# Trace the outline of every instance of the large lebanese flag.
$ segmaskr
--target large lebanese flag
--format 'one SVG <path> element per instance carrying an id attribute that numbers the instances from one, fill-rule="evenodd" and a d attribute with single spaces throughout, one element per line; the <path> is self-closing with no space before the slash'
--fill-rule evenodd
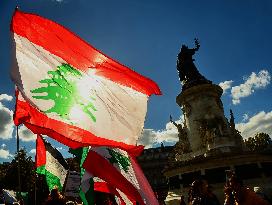
<path id="1" fill-rule="evenodd" d="M 96 147 L 101 145 L 121 148 L 137 155 L 140 149 L 135 146 L 138 138 L 142 130 L 147 109 L 147 99 L 152 94 L 161 94 L 159 88 L 156 83 L 124 66 L 99 51 L 59 24 L 39 16 L 15 10 L 10 27 L 13 34 L 17 64 L 12 69 L 11 76 L 18 89 L 16 109 L 14 120 L 16 125 L 22 123 L 35 133 L 47 135 L 72 148 L 91 145 Z"/>

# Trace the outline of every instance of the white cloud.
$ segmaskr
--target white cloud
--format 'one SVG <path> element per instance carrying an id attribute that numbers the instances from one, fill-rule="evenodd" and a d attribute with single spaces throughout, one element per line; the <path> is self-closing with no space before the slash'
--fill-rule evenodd
<path id="1" fill-rule="evenodd" d="M 14 98 L 12 96 L 5 94 L 0 94 L 0 101 L 4 100 L 9 101 L 10 101 Z"/>
<path id="2" fill-rule="evenodd" d="M 1 102 L 0 103 L 0 139 L 11 139 L 12 137 L 12 133 L 14 128 L 13 117 L 13 111 L 4 106 Z M 6 94 L 1 94 L 0 97 L 0 101 L 2 101 L 2 100 L 6 100 L 8 101 L 12 100 L 12 96 L 10 96 Z"/>
<path id="3" fill-rule="evenodd" d="M 145 149 L 146 148 L 154 147 L 156 145 L 157 145 L 162 142 L 165 143 L 165 142 L 174 144 L 175 143 L 178 141 L 178 132 L 176 127 L 170 122 L 168 122 L 165 129 L 156 131 L 157 130 L 149 129 L 144 129 L 141 136 L 138 141 L 138 144 L 145 145 Z M 178 123 L 178 124 L 184 122 L 181 119 L 175 122 Z"/>
<path id="4" fill-rule="evenodd" d="M 243 116 L 241 117 L 243 117 L 242 121 L 244 122 L 248 120 L 249 119 L 249 115 L 247 114 L 243 114 Z"/>
<path id="5" fill-rule="evenodd" d="M 147 148 L 148 148 L 152 147 L 156 140 L 156 131 L 152 129 L 144 129 L 137 143 L 141 145 L 143 145 Z"/>
<path id="6" fill-rule="evenodd" d="M 225 94 L 228 89 L 230 89 L 233 82 L 232 80 L 228 80 L 230 81 L 226 81 L 219 83 L 219 85 L 223 90 L 223 94 Z"/>
<path id="7" fill-rule="evenodd" d="M 23 125 L 21 126 L 20 127 L 18 131 L 19 133 L 18 132 L 20 140 L 24 141 L 25 142 L 35 141 L 36 139 L 36 135 L 30 131 L 30 130 Z"/>
<path id="8" fill-rule="evenodd" d="M 13 156 L 13 155 L 10 154 L 9 150 L 1 149 L 0 150 L 0 158 L 5 159 L 7 159 Z"/>
<path id="9" fill-rule="evenodd" d="M 32 154 L 36 154 L 36 149 L 31 149 L 29 153 Z"/>
<path id="10" fill-rule="evenodd" d="M 269 134 L 271 138 L 272 136 L 272 111 L 268 112 L 261 111 L 255 115 L 249 118 L 247 122 L 238 123 L 236 126 L 236 128 L 240 131 L 243 138 L 253 137 L 257 133 L 263 132 Z"/>
<path id="11" fill-rule="evenodd" d="M 254 72 L 252 72 L 250 76 L 248 78 L 244 78 L 245 82 L 237 86 L 232 87 L 231 91 L 232 99 L 233 104 L 239 104 L 240 102 L 240 98 L 243 98 L 248 96 L 255 92 L 255 90 L 262 88 L 264 88 L 270 83 L 271 79 L 271 77 L 268 71 L 266 70 L 262 70 L 257 74 Z"/>

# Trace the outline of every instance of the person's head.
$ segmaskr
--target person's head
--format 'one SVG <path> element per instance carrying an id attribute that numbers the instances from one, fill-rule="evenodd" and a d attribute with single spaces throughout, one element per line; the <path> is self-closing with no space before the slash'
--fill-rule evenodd
<path id="1" fill-rule="evenodd" d="M 234 195 L 235 200 L 240 201 L 240 200 L 242 196 L 241 194 L 242 192 L 243 183 L 242 182 L 235 174 L 231 176 L 228 181 L 229 186 L 230 190 Z"/>
<path id="2" fill-rule="evenodd" d="M 180 50 L 181 52 L 187 50 L 189 48 L 185 45 L 182 45 L 181 49 Z"/>
<path id="3" fill-rule="evenodd" d="M 209 185 L 207 180 L 201 180 L 201 191 L 203 194 L 207 194 L 209 191 Z"/>
<path id="4" fill-rule="evenodd" d="M 58 190 L 58 187 L 55 187 L 51 190 L 50 195 L 52 199 L 59 198 L 60 194 Z"/>
<path id="5" fill-rule="evenodd" d="M 240 180 L 239 179 L 236 175 L 232 175 L 229 179 L 229 184 L 232 189 L 236 188 L 237 187 L 242 187 L 243 185 L 242 181 Z"/>
<path id="6" fill-rule="evenodd" d="M 196 180 L 192 182 L 191 187 L 191 194 L 194 195 L 199 195 L 201 192 L 202 182 L 200 180 Z"/>

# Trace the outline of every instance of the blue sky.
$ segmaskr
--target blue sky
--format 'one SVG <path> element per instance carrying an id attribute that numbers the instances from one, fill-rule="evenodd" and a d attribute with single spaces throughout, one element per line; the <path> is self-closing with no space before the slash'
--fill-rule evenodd
<path id="1" fill-rule="evenodd" d="M 152 96 L 149 101 L 143 136 L 140 141 L 148 147 L 156 146 L 162 142 L 166 144 L 173 144 L 177 139 L 176 129 L 168 122 L 170 113 L 175 120 L 180 120 L 182 113 L 175 101 L 176 96 L 180 93 L 181 88 L 176 69 L 176 57 L 182 44 L 186 44 L 190 47 L 194 46 L 194 37 L 199 38 L 201 46 L 195 57 L 195 63 L 201 73 L 215 84 L 220 84 L 225 90 L 222 99 L 225 110 L 225 116 L 229 119 L 229 108 L 233 110 L 237 126 L 245 138 L 262 131 L 272 135 L 272 92 L 271 79 L 272 69 L 271 50 L 272 44 L 270 40 L 272 33 L 272 2 L 268 0 L 259 1 L 251 0 L 245 0 L 237 1 L 233 0 L 225 1 L 210 0 L 200 1 L 173 0 L 169 1 L 157 0 L 114 0 L 65 0 L 61 1 L 47 0 L 33 0 L 23 1 L 1 0 L 0 5 L 0 60 L 1 64 L 0 91 L 0 161 L 9 161 L 14 153 L 16 148 L 15 132 L 11 118 L 14 107 L 14 86 L 9 76 L 12 54 L 9 27 L 12 14 L 17 4 L 22 11 L 35 13 L 55 21 L 65 26 L 98 49 L 125 65 L 157 82 L 162 91 L 163 96 Z M 28 131 L 21 127 L 21 146 L 25 146 L 28 152 L 35 148 L 35 139 Z M 53 142 L 65 155 L 67 148 Z"/>

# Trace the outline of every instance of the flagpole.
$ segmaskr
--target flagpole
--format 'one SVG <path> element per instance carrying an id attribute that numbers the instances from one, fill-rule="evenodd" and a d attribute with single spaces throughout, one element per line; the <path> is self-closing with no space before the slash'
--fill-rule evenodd
<path id="1" fill-rule="evenodd" d="M 37 182 L 37 175 L 35 172 L 35 185 L 34 189 L 35 187 L 34 198 L 34 205 L 36 205 L 37 195 L 36 191 L 37 193 L 37 184 L 36 186 Z"/>
<path id="2" fill-rule="evenodd" d="M 18 130 L 18 126 L 16 126 L 17 143 L 17 147 L 18 161 L 18 186 L 19 196 L 21 196 L 21 184 L 20 169 L 20 161 L 19 146 L 19 137 Z"/>

